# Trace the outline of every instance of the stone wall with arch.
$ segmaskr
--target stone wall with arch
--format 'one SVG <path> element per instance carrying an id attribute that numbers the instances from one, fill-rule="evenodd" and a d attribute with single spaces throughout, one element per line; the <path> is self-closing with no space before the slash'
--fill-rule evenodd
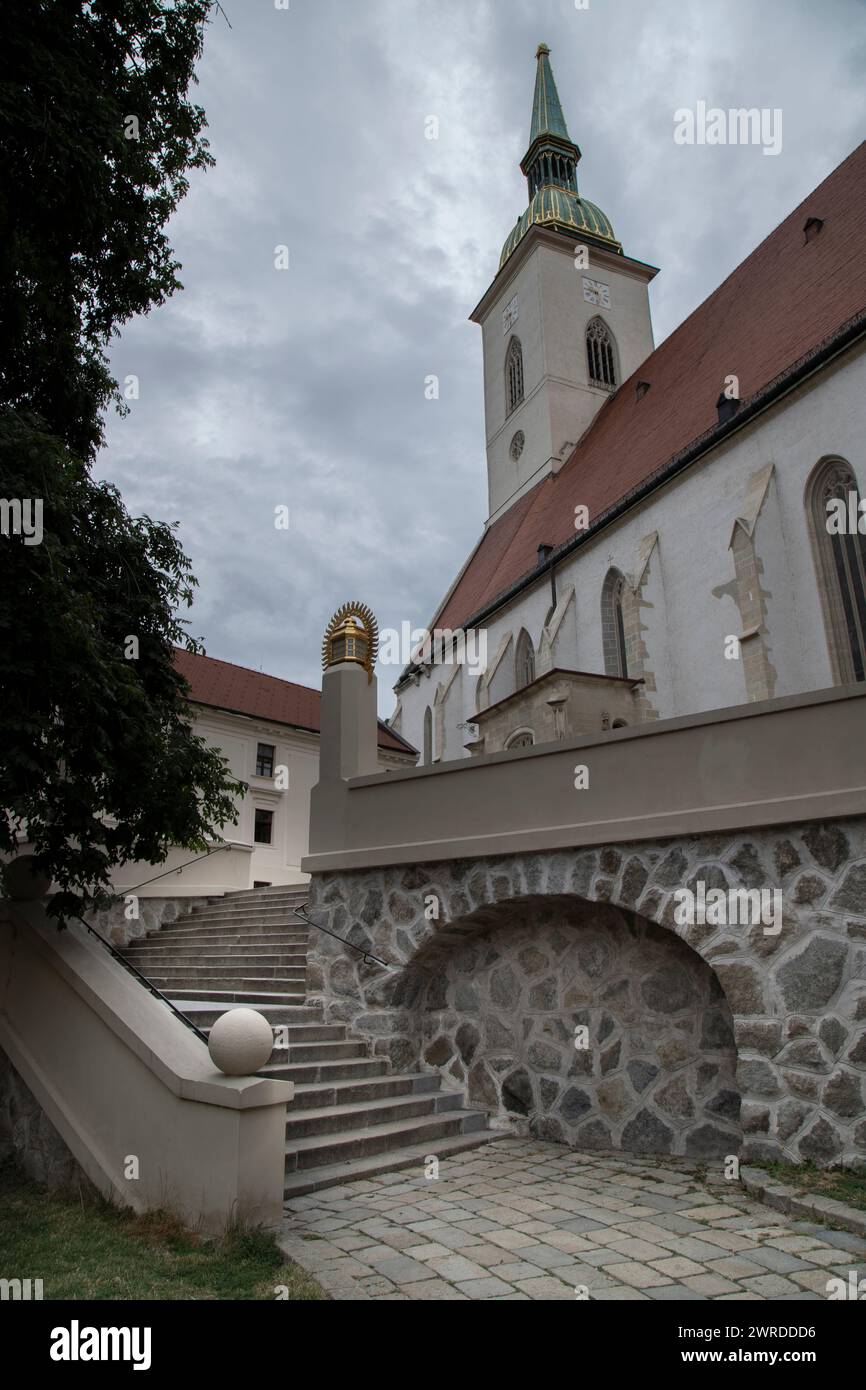
<path id="1" fill-rule="evenodd" d="M 423 1062 L 466 1087 L 470 1103 L 488 1109 L 494 1127 L 527 1127 L 532 1135 L 581 1148 L 710 1157 L 738 1153 L 741 1140 L 733 1022 L 724 994 L 710 967 L 678 936 L 626 910 L 570 896 L 504 902 L 482 911 L 477 933 L 447 950 L 435 946 L 427 956 L 427 982 L 418 1004 Z"/>
<path id="2" fill-rule="evenodd" d="M 313 876 L 310 903 L 312 918 L 389 964 L 387 972 L 322 932 L 311 940 L 309 990 L 322 998 L 327 1017 L 348 1023 L 399 1068 L 432 1067 L 487 1105 L 499 1121 L 532 1126 L 537 1134 L 581 1146 L 620 1147 L 642 1152 L 740 1153 L 741 1157 L 866 1167 L 866 820 L 858 819 L 564 851 L 326 873 Z M 781 892 L 782 931 L 742 925 L 677 924 L 675 892 L 701 882 L 712 888 L 772 889 Z M 573 1044 L 574 1028 L 589 1028 L 591 1057 L 581 1057 Z"/>

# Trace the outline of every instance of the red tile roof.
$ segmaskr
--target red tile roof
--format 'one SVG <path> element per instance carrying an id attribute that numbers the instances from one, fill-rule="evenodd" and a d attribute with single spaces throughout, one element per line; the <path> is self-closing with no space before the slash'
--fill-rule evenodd
<path id="1" fill-rule="evenodd" d="M 866 145 L 865 141 L 787 217 L 699 308 L 651 354 L 605 404 L 561 471 L 536 485 L 488 528 L 433 626 L 457 630 L 536 569 L 540 543 L 558 547 L 574 539 L 575 505 L 587 505 L 591 524 L 718 423 L 716 404 L 728 374 L 738 375 L 743 404 L 833 335 L 841 326 L 866 309 Z M 803 228 L 810 215 L 825 220 L 821 232 L 806 244 Z M 652 387 L 638 400 L 635 388 L 639 379 Z"/>
<path id="2" fill-rule="evenodd" d="M 204 655 L 194 654 L 175 648 L 175 666 L 190 686 L 189 699 L 194 703 L 316 733 L 320 731 L 321 692 Z M 379 721 L 378 747 L 392 751 L 413 754 L 418 751 Z"/>

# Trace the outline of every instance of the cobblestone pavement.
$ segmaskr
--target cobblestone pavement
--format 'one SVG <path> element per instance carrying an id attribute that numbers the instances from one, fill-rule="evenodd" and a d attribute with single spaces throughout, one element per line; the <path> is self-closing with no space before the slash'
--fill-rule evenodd
<path id="1" fill-rule="evenodd" d="M 360 1180 L 291 1201 L 280 1243 L 289 1257 L 305 1267 L 335 1299 L 434 1300 L 489 1299 L 692 1300 L 826 1300 L 831 1277 L 866 1276 L 866 1243 L 854 1236 L 778 1214 L 745 1195 L 738 1184 L 704 1173 L 694 1161 L 580 1153 L 546 1142 L 507 1138 L 441 1161 L 438 1181 L 412 1169 Z"/>

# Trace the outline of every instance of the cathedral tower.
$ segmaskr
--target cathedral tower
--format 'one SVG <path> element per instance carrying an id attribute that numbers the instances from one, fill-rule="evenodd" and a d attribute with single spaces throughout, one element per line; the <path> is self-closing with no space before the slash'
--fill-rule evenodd
<path id="1" fill-rule="evenodd" d="M 579 194 L 576 169 L 582 154 L 569 135 L 551 68 L 548 46 L 541 44 L 537 53 L 537 70 L 529 146 L 520 167 L 527 181 L 529 203 L 505 242 L 497 276 L 470 318 L 482 326 L 490 520 L 498 518 L 524 492 L 561 467 L 606 400 L 654 349 L 647 288 L 657 270 L 625 255 L 604 212 Z"/>

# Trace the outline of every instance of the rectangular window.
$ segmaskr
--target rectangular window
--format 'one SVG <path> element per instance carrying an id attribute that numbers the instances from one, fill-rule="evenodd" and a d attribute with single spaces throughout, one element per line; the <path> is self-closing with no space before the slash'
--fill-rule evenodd
<path id="1" fill-rule="evenodd" d="M 255 811 L 255 820 L 254 839 L 257 844 L 272 844 L 273 812 L 258 808 Z"/>
<path id="2" fill-rule="evenodd" d="M 256 775 L 260 777 L 269 778 L 273 778 L 275 754 L 275 746 L 259 743 L 257 747 Z"/>

